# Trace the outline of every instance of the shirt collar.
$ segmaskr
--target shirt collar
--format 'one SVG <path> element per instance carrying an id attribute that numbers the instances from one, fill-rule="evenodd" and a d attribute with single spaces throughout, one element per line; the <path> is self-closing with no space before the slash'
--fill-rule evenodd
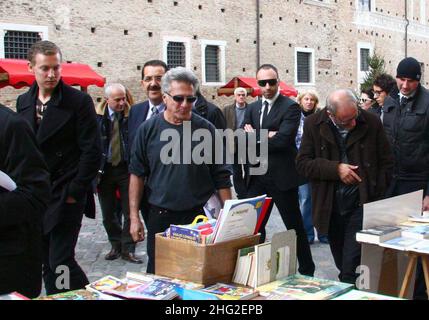
<path id="1" fill-rule="evenodd" d="M 279 97 L 280 91 L 277 91 L 276 95 L 271 99 L 267 99 L 264 97 L 262 97 L 262 104 L 266 103 L 264 102 L 266 101 L 268 102 L 270 107 L 274 104 L 278 97 Z"/>
<path id="2" fill-rule="evenodd" d="M 400 101 L 402 97 L 404 97 L 408 99 L 409 99 L 413 98 L 416 94 L 417 90 L 415 91 L 410 95 L 408 96 L 403 95 L 401 92 L 398 93 L 399 97 Z"/>
<path id="3" fill-rule="evenodd" d="M 108 106 L 109 114 L 111 120 L 112 118 L 113 120 L 114 116 L 115 111 L 110 108 L 110 106 Z"/>
<path id="4" fill-rule="evenodd" d="M 153 107 L 156 107 L 158 110 L 160 112 L 164 111 L 165 106 L 164 105 L 162 102 L 159 104 L 155 106 L 149 99 L 149 105 L 151 112 L 153 109 Z"/>

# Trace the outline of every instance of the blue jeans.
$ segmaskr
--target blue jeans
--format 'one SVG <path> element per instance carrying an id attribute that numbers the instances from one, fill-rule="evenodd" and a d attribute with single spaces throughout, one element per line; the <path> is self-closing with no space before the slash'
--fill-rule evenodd
<path id="1" fill-rule="evenodd" d="M 313 242 L 315 237 L 314 229 L 312 221 L 312 212 L 311 195 L 310 184 L 306 184 L 299 186 L 299 204 L 304 226 L 309 242 Z"/>

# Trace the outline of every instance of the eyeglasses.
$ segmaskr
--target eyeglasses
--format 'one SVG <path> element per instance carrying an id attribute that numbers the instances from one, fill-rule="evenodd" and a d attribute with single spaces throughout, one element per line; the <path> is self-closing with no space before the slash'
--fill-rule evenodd
<path id="1" fill-rule="evenodd" d="M 183 103 L 185 99 L 189 103 L 193 103 L 197 100 L 197 96 L 193 96 L 175 95 L 173 96 L 168 93 L 165 93 L 169 96 L 176 102 L 179 103 Z"/>
<path id="2" fill-rule="evenodd" d="M 359 109 L 356 114 L 353 118 L 343 121 L 339 121 L 337 117 L 334 115 L 330 115 L 332 119 L 336 119 L 334 121 L 336 125 L 344 127 L 350 125 L 353 121 L 357 119 L 360 113 Z"/>
<path id="3" fill-rule="evenodd" d="M 384 92 L 381 90 L 374 90 L 372 91 L 375 97 L 377 94 L 377 96 L 382 94 Z"/>
<path id="4" fill-rule="evenodd" d="M 277 84 L 278 80 L 276 79 L 267 79 L 263 80 L 258 80 L 258 85 L 261 87 L 265 87 L 268 82 L 269 86 L 273 86 Z"/>

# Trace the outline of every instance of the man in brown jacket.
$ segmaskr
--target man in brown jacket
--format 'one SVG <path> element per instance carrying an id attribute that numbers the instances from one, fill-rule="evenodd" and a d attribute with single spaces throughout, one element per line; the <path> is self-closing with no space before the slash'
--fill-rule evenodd
<path id="1" fill-rule="evenodd" d="M 388 184 L 390 170 L 393 164 L 393 157 L 381 123 L 378 117 L 364 110 L 358 108 L 358 100 L 350 90 L 337 90 L 330 94 L 327 101 L 328 105 L 324 110 L 308 117 L 305 121 L 303 137 L 297 159 L 297 171 L 310 180 L 312 188 L 312 202 L 314 223 L 318 231 L 323 234 L 328 234 L 329 242 L 336 266 L 340 270 L 339 279 L 344 282 L 355 283 L 357 275 L 355 271 L 360 262 L 360 246 L 355 239 L 356 232 L 362 229 L 363 210 L 362 204 L 382 198 Z"/>

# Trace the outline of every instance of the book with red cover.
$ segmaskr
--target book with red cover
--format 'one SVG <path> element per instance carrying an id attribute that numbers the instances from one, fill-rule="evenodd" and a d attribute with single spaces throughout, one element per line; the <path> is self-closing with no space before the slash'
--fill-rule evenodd
<path id="1" fill-rule="evenodd" d="M 259 215 L 255 229 L 254 234 L 256 234 L 258 233 L 261 226 L 263 220 L 267 213 L 272 201 L 272 197 L 266 197 L 266 198 L 262 207 L 260 215 Z"/>

